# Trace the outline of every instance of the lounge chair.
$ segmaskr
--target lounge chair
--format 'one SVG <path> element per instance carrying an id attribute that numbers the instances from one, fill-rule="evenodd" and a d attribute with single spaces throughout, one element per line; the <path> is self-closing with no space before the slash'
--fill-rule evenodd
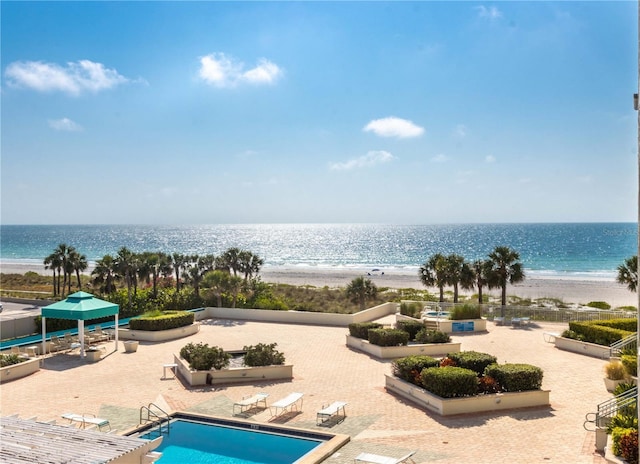
<path id="1" fill-rule="evenodd" d="M 67 350 L 71 348 L 71 344 L 66 341 L 67 340 L 62 339 L 57 336 L 52 336 L 50 341 L 49 348 L 49 352 Z"/>
<path id="2" fill-rule="evenodd" d="M 303 401 L 303 393 L 294 392 L 290 394 L 284 398 L 273 403 L 269 407 L 272 417 L 281 415 L 294 409 L 298 411 L 301 409 Z"/>
<path id="3" fill-rule="evenodd" d="M 327 421 L 335 416 L 339 423 L 341 417 L 343 421 L 346 417 L 345 407 L 348 403 L 338 401 L 332 403 L 329 405 L 323 405 L 322 409 L 317 412 L 317 425 L 321 425 L 323 423 Z M 339 412 L 342 411 L 342 414 Z"/>
<path id="4" fill-rule="evenodd" d="M 91 426 L 96 427 L 102 432 L 102 427 L 109 427 L 109 431 L 111 428 L 109 421 L 106 419 L 98 418 L 94 415 L 90 414 L 81 414 L 65 413 L 61 417 L 68 420 L 70 424 L 75 422 L 79 423 L 80 427 L 84 429 Z"/>
<path id="5" fill-rule="evenodd" d="M 360 453 L 355 459 L 355 463 L 364 462 L 376 464 L 392 464 L 411 463 L 416 464 L 412 457 L 417 451 L 413 451 L 400 458 L 396 458 L 380 455 L 369 453 Z"/>
<path id="6" fill-rule="evenodd" d="M 240 414 L 246 410 L 258 407 L 261 402 L 265 410 L 267 408 L 266 399 L 269 395 L 266 393 L 258 393 L 254 395 L 249 397 L 243 397 L 243 399 L 233 404 L 233 415 L 236 415 L 236 408 L 240 408 Z"/>
<path id="7" fill-rule="evenodd" d="M 100 325 L 99 325 L 95 327 L 95 332 L 94 330 L 93 336 L 99 340 L 97 341 L 109 341 L 110 339 L 110 334 L 106 332 L 103 331 Z"/>

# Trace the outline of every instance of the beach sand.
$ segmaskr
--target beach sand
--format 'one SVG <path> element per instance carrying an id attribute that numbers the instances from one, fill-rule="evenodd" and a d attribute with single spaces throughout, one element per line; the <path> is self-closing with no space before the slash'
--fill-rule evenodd
<path id="1" fill-rule="evenodd" d="M 560 299 L 566 303 L 585 304 L 592 301 L 605 301 L 614 307 L 625 306 L 638 306 L 638 295 L 612 280 L 567 278 L 537 278 L 526 278 L 522 283 L 507 286 L 507 295 L 533 299 L 546 298 Z M 378 287 L 425 289 L 414 272 L 403 270 L 389 270 L 368 275 L 367 271 L 362 269 L 290 267 L 273 267 L 265 266 L 259 274 L 263 282 L 297 285 L 308 285 L 316 287 L 345 287 L 355 277 L 364 276 L 371 279 Z M 46 275 L 52 275 L 42 265 L 9 263 L 0 261 L 0 272 L 22 274 L 31 271 Z M 499 298 L 499 291 L 493 290 L 489 292 L 483 292 Z M 437 288 L 428 288 L 430 292 L 437 294 Z M 471 292 L 461 291 L 462 295 Z M 92 271 L 88 268 L 87 273 Z"/>

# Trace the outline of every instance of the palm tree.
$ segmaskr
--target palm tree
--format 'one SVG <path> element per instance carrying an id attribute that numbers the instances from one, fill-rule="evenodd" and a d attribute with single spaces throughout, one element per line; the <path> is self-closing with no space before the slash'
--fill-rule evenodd
<path id="1" fill-rule="evenodd" d="M 488 255 L 491 266 L 490 276 L 492 281 L 489 283 L 501 288 L 501 316 L 504 317 L 506 302 L 506 288 L 508 283 L 512 284 L 520 282 L 524 280 L 525 276 L 522 265 L 519 261 L 520 258 L 519 253 L 505 246 L 498 246 Z"/>
<path id="2" fill-rule="evenodd" d="M 458 304 L 459 292 L 459 285 L 466 289 L 473 285 L 473 274 L 469 265 L 462 256 L 455 254 L 446 256 L 446 283 L 453 286 L 454 292 L 453 302 Z"/>
<path id="3" fill-rule="evenodd" d="M 139 257 L 138 277 L 146 283 L 152 283 L 153 290 L 153 298 L 157 298 L 157 284 L 161 275 L 169 275 L 172 271 L 170 268 L 171 257 L 165 253 L 161 252 L 143 252 Z"/>
<path id="4" fill-rule="evenodd" d="M 51 269 L 53 272 L 53 293 L 54 297 L 60 293 L 59 284 L 59 273 L 58 275 L 58 279 L 56 279 L 56 271 L 60 272 L 62 264 L 59 255 L 54 252 L 45 258 L 44 263 L 45 269 Z"/>
<path id="5" fill-rule="evenodd" d="M 115 258 L 115 266 L 119 274 L 124 278 L 127 287 L 128 303 L 130 308 L 132 304 L 131 291 L 135 283 L 137 289 L 137 281 L 136 277 L 137 271 L 137 262 L 136 255 L 126 247 L 122 247 L 118 252 Z"/>
<path id="6" fill-rule="evenodd" d="M 469 289 L 475 286 L 478 290 L 478 303 L 483 305 L 483 287 L 486 286 L 490 289 L 489 283 L 491 279 L 490 277 L 491 267 L 491 262 L 488 260 L 475 260 L 472 265 L 471 268 L 473 276 L 473 281 Z"/>
<path id="7" fill-rule="evenodd" d="M 217 306 L 220 307 L 222 306 L 222 295 L 225 290 L 229 287 L 228 281 L 230 277 L 230 273 L 220 270 L 213 270 L 205 273 L 201 286 L 210 289 L 216 295 L 217 299 Z"/>
<path id="8" fill-rule="evenodd" d="M 70 274 L 72 271 L 72 267 L 70 270 L 69 261 L 69 255 L 76 249 L 63 243 L 58 245 L 58 247 L 53 252 L 57 257 L 60 263 L 58 267 L 58 286 L 59 294 L 62 295 L 60 288 L 64 291 L 67 286 L 68 279 L 70 279 Z M 62 270 L 63 280 L 62 287 L 60 287 L 59 279 L 60 279 L 60 270 Z M 70 286 L 69 291 L 70 293 Z"/>
<path id="9" fill-rule="evenodd" d="M 239 271 L 244 274 L 244 281 L 245 283 L 252 278 L 254 274 L 258 274 L 261 268 L 265 261 L 257 255 L 250 251 L 244 250 L 239 253 L 238 258 L 239 261 L 238 266 Z"/>
<path id="10" fill-rule="evenodd" d="M 633 292 L 637 292 L 638 280 L 638 255 L 626 259 L 618 268 L 617 282 L 621 284 L 626 284 L 628 289 Z"/>
<path id="11" fill-rule="evenodd" d="M 347 285 L 346 290 L 347 297 L 355 304 L 359 304 L 360 310 L 364 310 L 366 301 L 369 299 L 374 299 L 377 294 L 377 287 L 370 279 L 366 279 L 361 276 L 355 278 Z"/>
<path id="12" fill-rule="evenodd" d="M 436 253 L 429 258 L 419 269 L 419 277 L 422 284 L 428 287 L 438 286 L 440 295 L 439 301 L 444 303 L 444 286 L 448 283 L 447 274 L 447 260 L 442 254 Z"/>
<path id="13" fill-rule="evenodd" d="M 106 294 L 113 293 L 116 289 L 115 281 L 119 278 L 116 267 L 116 263 L 114 259 L 111 255 L 105 255 L 104 257 L 96 262 L 96 266 L 91 274 L 93 277 L 93 283 L 99 285 L 101 293 Z"/>
<path id="14" fill-rule="evenodd" d="M 240 269 L 240 255 L 241 251 L 239 248 L 233 247 L 224 252 L 221 257 L 223 265 L 228 268 L 230 272 L 232 271 L 234 276 L 237 276 L 237 274 Z"/>
<path id="15" fill-rule="evenodd" d="M 242 287 L 243 282 L 242 278 L 234 275 L 235 276 L 229 276 L 228 283 L 227 291 L 232 294 L 232 308 L 236 308 L 237 298 L 239 293 Z"/>
<path id="16" fill-rule="evenodd" d="M 184 267 L 187 258 L 185 255 L 178 253 L 173 253 L 172 258 L 172 264 L 174 271 L 176 279 L 176 291 L 179 291 L 180 287 L 180 272 Z"/>
<path id="17" fill-rule="evenodd" d="M 86 270 L 88 266 L 87 255 L 81 254 L 74 249 L 69 255 L 69 259 L 70 267 L 75 274 L 76 274 L 78 291 L 81 290 L 81 284 L 80 273 Z M 71 280 L 69 277 L 69 284 Z"/>

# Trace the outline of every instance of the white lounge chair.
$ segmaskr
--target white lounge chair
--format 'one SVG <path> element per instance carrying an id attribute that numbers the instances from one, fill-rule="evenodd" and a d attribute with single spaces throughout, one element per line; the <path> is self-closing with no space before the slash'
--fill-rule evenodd
<path id="1" fill-rule="evenodd" d="M 272 417 L 281 415 L 294 409 L 298 411 L 301 409 L 303 401 L 303 393 L 294 392 L 290 394 L 286 397 L 271 404 L 270 408 L 271 415 Z"/>
<path id="2" fill-rule="evenodd" d="M 258 407 L 258 404 L 261 402 L 265 410 L 267 408 L 266 399 L 269 395 L 266 393 L 258 393 L 254 395 L 249 397 L 243 397 L 243 399 L 233 404 L 233 415 L 236 415 L 236 408 L 240 409 L 239 413 L 243 413 L 246 410 Z"/>
<path id="3" fill-rule="evenodd" d="M 415 463 L 412 457 L 417 451 L 413 451 L 400 458 L 396 458 L 380 455 L 369 453 L 360 453 L 355 459 L 355 463 L 364 462 L 376 464 L 388 464 Z"/>
<path id="4" fill-rule="evenodd" d="M 345 407 L 348 403 L 338 401 L 330 404 L 331 405 L 323 406 L 321 410 L 317 412 L 317 425 L 320 425 L 335 416 L 336 416 L 337 422 L 340 422 L 340 418 L 341 416 L 343 421 L 346 417 Z M 342 411 L 342 414 L 339 412 Z"/>
<path id="5" fill-rule="evenodd" d="M 81 428 L 86 429 L 87 425 L 97 427 L 101 431 L 103 427 L 109 427 L 109 430 L 111 430 L 109 420 L 97 417 L 91 414 L 79 414 L 67 413 L 60 416 L 63 418 L 69 420 L 70 423 L 77 422 L 79 423 Z"/>

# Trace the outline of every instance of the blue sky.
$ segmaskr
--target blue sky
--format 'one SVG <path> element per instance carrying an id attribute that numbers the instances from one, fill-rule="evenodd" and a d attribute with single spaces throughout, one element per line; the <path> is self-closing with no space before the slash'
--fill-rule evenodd
<path id="1" fill-rule="evenodd" d="M 420 223 L 636 221 L 637 217 L 637 117 L 631 100 L 638 87 L 638 3 L 634 2 L 10 2 L 1 2 L 2 101 L 1 220 L 4 224 L 153 223 L 172 224 L 337 222 Z"/>

